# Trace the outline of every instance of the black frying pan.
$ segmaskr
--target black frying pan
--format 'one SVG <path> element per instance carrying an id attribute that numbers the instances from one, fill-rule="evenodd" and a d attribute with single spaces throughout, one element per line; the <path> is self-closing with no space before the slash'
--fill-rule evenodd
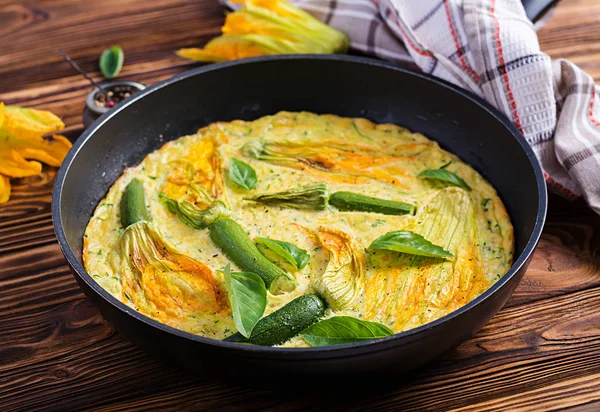
<path id="1" fill-rule="evenodd" d="M 524 139 L 507 119 L 481 100 L 449 84 L 421 73 L 370 59 L 342 56 L 293 56 L 264 57 L 200 67 L 150 87 L 103 116 L 84 132 L 68 155 L 57 175 L 52 202 L 53 221 L 60 246 L 80 286 L 99 308 L 103 316 L 122 334 L 141 347 L 196 372 L 210 367 L 235 374 L 273 373 L 286 379 L 308 374 L 320 380 L 329 375 L 353 378 L 398 373 L 425 364 L 475 334 L 504 304 L 522 278 L 540 236 L 546 213 L 546 189 L 540 166 Z M 280 111 L 307 111 L 368 118 L 373 121 L 395 123 L 423 133 L 470 164 L 495 186 L 506 206 L 515 229 L 515 262 L 509 271 L 485 293 L 464 307 L 432 323 L 391 337 L 363 343 L 319 348 L 285 349 L 221 342 L 180 331 L 157 322 L 127 307 L 101 288 L 86 272 L 81 263 L 82 239 L 86 225 L 96 206 L 126 167 L 136 165 L 144 156 L 170 140 L 191 133 L 213 121 L 249 120 Z"/>

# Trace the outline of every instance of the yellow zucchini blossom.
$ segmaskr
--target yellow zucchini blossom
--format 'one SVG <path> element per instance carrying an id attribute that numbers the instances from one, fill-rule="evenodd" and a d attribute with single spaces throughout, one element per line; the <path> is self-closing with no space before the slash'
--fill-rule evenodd
<path id="1" fill-rule="evenodd" d="M 55 135 L 50 138 L 45 137 L 50 134 L 63 129 L 64 125 L 60 118 L 48 111 L 23 108 L 12 106 L 6 106 L 0 101 L 0 203 L 7 202 L 10 196 L 11 188 L 9 178 L 19 178 L 37 175 L 41 173 L 42 167 L 41 162 L 58 167 L 71 147 L 71 142 L 63 136 Z"/>
<path id="2" fill-rule="evenodd" d="M 316 19 L 309 14 L 285 0 L 241 0 L 243 7 L 227 15 L 225 23 L 222 29 L 223 35 L 216 38 L 207 43 L 203 49 L 197 48 L 180 49 L 176 53 L 182 57 L 194 60 L 210 62 L 217 62 L 249 57 L 277 54 L 315 53 L 320 54 L 345 53 L 349 46 L 348 37 L 343 33 L 330 27 Z"/>
<path id="3" fill-rule="evenodd" d="M 365 289 L 366 309 L 365 319 L 379 321 L 399 331 L 407 330 L 432 321 L 456 310 L 477 297 L 491 285 L 485 276 L 478 240 L 475 206 L 469 192 L 455 187 L 450 187 L 439 191 L 417 214 L 415 223 L 409 228 L 452 253 L 455 257 L 449 260 L 383 251 L 371 254 L 370 260 L 376 267 L 385 268 L 391 266 L 391 270 L 381 269 L 367 280 Z"/>
<path id="4" fill-rule="evenodd" d="M 320 227 L 317 233 L 317 237 L 320 243 L 327 251 L 329 255 L 329 261 L 325 272 L 313 278 L 311 285 L 316 292 L 325 299 L 330 307 L 335 310 L 352 310 L 362 316 L 365 308 L 364 293 L 366 278 L 366 258 L 352 237 L 346 233 L 332 228 Z"/>
<path id="5" fill-rule="evenodd" d="M 188 201 L 194 204 L 199 208 L 203 210 L 213 204 L 215 200 L 220 199 L 225 200 L 225 187 L 221 155 L 218 149 L 223 142 L 223 137 L 215 135 L 214 128 L 205 128 L 203 137 L 189 149 L 188 153 L 183 158 L 171 163 L 172 168 L 166 178 L 166 183 L 161 191 L 169 198 Z"/>
<path id="6" fill-rule="evenodd" d="M 215 277 L 211 269 L 201 262 L 179 252 L 166 240 L 161 232 L 152 222 L 140 221 L 129 226 L 123 234 L 121 241 L 122 267 L 123 271 L 121 279 L 124 298 L 130 301 L 143 313 L 167 323 L 172 319 L 201 312 L 228 315 L 229 308 L 224 287 Z"/>

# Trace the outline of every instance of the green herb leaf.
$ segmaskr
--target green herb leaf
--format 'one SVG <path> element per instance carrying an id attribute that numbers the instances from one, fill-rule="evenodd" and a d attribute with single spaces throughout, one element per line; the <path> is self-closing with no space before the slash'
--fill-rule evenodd
<path id="1" fill-rule="evenodd" d="M 484 198 L 481 203 L 481 205 L 484 211 L 488 211 L 488 206 L 487 206 L 491 199 L 489 198 Z"/>
<path id="2" fill-rule="evenodd" d="M 438 168 L 440 169 L 444 169 L 448 167 L 449 165 L 453 163 L 453 162 L 454 161 L 450 160 L 448 161 Z"/>
<path id="3" fill-rule="evenodd" d="M 319 322 L 311 326 L 300 333 L 301 337 L 313 346 L 323 346 L 334 345 L 358 342 L 390 336 L 394 334 L 392 330 L 383 324 L 362 320 L 347 316 L 336 316 Z"/>
<path id="4" fill-rule="evenodd" d="M 455 174 L 445 169 L 428 169 L 418 174 L 418 177 L 422 179 L 430 179 L 442 181 L 451 185 L 457 186 L 462 188 L 468 191 L 471 191 L 471 187 L 461 178 Z"/>
<path id="5" fill-rule="evenodd" d="M 104 50 L 100 57 L 99 64 L 100 70 L 103 76 L 107 79 L 112 79 L 116 77 L 122 69 L 124 61 L 124 53 L 120 46 L 116 45 L 108 49 Z"/>
<path id="6" fill-rule="evenodd" d="M 264 313 L 267 301 L 266 288 L 262 279 L 256 274 L 249 272 L 231 272 L 229 263 L 220 271 L 225 276 L 225 284 L 233 314 L 235 326 L 242 335 L 248 338 L 250 336 L 253 329 Z"/>
<path id="7" fill-rule="evenodd" d="M 437 245 L 435 245 L 420 235 L 411 231 L 403 230 L 389 232 L 375 240 L 369 247 L 369 249 L 382 249 L 395 251 L 415 255 L 431 257 L 453 257 L 454 255 Z"/>
<path id="8" fill-rule="evenodd" d="M 249 339 L 238 332 L 223 339 L 223 341 L 229 342 L 244 343 L 249 343 L 248 340 Z"/>
<path id="9" fill-rule="evenodd" d="M 354 128 L 358 135 L 369 140 L 373 140 L 371 137 L 366 135 L 362 133 L 358 127 L 358 125 L 353 120 L 352 124 L 353 128 Z"/>
<path id="10" fill-rule="evenodd" d="M 239 185 L 247 190 L 251 190 L 256 188 L 257 184 L 257 178 L 255 170 L 251 166 L 244 162 L 234 158 L 232 158 L 230 163 L 229 176 L 232 181 Z"/>
<path id="11" fill-rule="evenodd" d="M 304 250 L 289 242 L 281 241 L 262 237 L 258 237 L 257 240 L 259 248 L 265 248 L 276 254 L 278 256 L 294 267 L 299 270 L 303 268 L 308 264 L 310 257 L 306 250 Z"/>

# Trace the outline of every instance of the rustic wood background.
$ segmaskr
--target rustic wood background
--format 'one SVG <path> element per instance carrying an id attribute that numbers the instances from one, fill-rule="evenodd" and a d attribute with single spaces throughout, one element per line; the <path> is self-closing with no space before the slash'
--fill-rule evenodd
<path id="1" fill-rule="evenodd" d="M 600 410 L 600 272 L 598 261 L 600 219 L 581 203 L 571 203 L 551 196 L 548 224 L 527 275 L 509 303 L 477 336 L 431 366 L 415 373 L 409 383 L 397 383 L 394 389 L 375 394 L 357 394 L 351 398 L 288 394 L 227 385 L 204 377 L 190 376 L 145 354 L 113 331 L 77 286 L 60 251 L 53 232 L 50 211 L 51 188 L 56 170 L 47 167 L 41 177 L 15 180 L 12 201 L 0 207 L 0 411 L 25 410 L 249 410 L 309 410 L 332 409 L 355 410 L 556 410 Z M 173 49 L 201 44 L 218 34 L 223 18 L 223 9 L 214 0 L 108 0 L 98 1 L 56 0 L 22 1 L 0 0 L 0 102 L 47 109 L 63 117 L 73 139 L 82 131 L 81 116 L 88 84 L 62 61 L 56 50 L 62 46 L 85 70 L 98 77 L 97 58 L 104 48 L 117 42 L 125 49 L 126 59 L 122 77 L 150 84 L 195 66 L 173 54 Z M 600 81 L 600 2 L 596 0 L 562 0 L 551 23 L 540 31 L 541 48 L 554 57 L 568 57 Z"/>

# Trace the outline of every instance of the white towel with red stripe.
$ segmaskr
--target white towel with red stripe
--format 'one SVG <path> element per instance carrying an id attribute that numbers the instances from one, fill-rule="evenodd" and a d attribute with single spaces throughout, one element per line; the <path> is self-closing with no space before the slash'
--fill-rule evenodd
<path id="1" fill-rule="evenodd" d="M 600 104 L 593 78 L 573 64 L 562 59 L 552 62 L 549 56 L 541 52 L 536 33 L 519 0 L 291 0 L 297 5 L 331 26 L 344 32 L 350 37 L 352 48 L 391 61 L 416 63 L 421 70 L 460 86 L 483 98 L 504 113 L 524 135 L 540 160 L 549 188 L 569 198 L 584 197 L 595 212 L 600 213 Z"/>

